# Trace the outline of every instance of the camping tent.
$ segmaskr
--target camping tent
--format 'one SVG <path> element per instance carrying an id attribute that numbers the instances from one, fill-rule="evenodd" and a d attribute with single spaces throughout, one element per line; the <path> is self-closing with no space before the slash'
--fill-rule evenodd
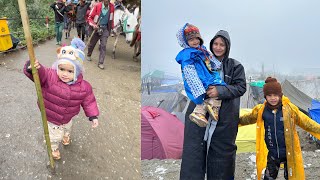
<path id="1" fill-rule="evenodd" d="M 316 121 L 316 122 L 320 124 L 320 102 L 316 100 L 312 100 L 311 107 L 309 110 L 309 113 L 312 119 Z"/>
<path id="2" fill-rule="evenodd" d="M 250 125 L 242 126 L 238 128 L 238 133 L 236 138 L 237 152 L 238 153 L 251 152 L 255 152 L 256 148 L 256 124 L 252 124 Z M 250 113 L 252 109 L 240 109 L 240 116 L 241 116 L 247 113 Z"/>
<path id="3" fill-rule="evenodd" d="M 308 115 L 309 115 L 308 112 L 311 107 L 312 98 L 307 95 L 298 89 L 294 86 L 287 80 L 285 80 L 281 85 L 283 94 L 289 98 L 291 102 L 297 106 L 301 111 Z M 241 108 L 252 108 L 256 105 L 260 103 L 263 103 L 265 99 L 264 100 L 263 88 L 264 82 L 262 81 L 258 81 L 256 82 L 251 82 L 247 87 L 247 91 L 241 98 Z"/>
<path id="4" fill-rule="evenodd" d="M 177 159 L 181 158 L 183 145 L 184 129 L 184 125 L 178 118 L 171 114 L 159 108 L 149 106 L 145 106 L 141 108 L 141 159 Z"/>
<path id="5" fill-rule="evenodd" d="M 282 88 L 283 94 L 289 98 L 291 102 L 297 106 L 303 112 L 308 115 L 308 112 L 311 107 L 312 100 L 313 99 L 298 89 L 294 86 L 287 80 L 286 80 L 281 84 Z"/>
<path id="6" fill-rule="evenodd" d="M 320 123 L 320 102 L 316 100 L 312 100 L 311 107 L 309 110 L 309 114 L 311 118 L 317 122 L 319 125 Z M 319 145 L 320 145 L 320 140 L 316 139 L 318 138 L 312 137 L 313 140 Z"/>

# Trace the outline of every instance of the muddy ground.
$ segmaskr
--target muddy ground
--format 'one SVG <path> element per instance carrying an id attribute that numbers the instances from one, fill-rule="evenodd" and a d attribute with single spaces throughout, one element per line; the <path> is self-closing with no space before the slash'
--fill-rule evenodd
<path id="1" fill-rule="evenodd" d="M 175 160 L 171 159 L 163 160 L 154 159 L 152 160 L 142 160 L 141 166 L 142 176 L 142 180 L 178 180 L 179 178 L 181 160 Z M 309 139 L 307 133 L 300 128 L 297 127 L 300 139 L 301 147 L 303 151 L 303 155 L 305 170 L 305 175 L 307 180 L 320 180 L 320 151 L 315 143 Z M 255 166 L 255 153 L 241 153 L 237 154 L 236 161 L 236 165 L 235 180 L 252 180 L 257 179 L 256 175 Z M 277 180 L 284 180 L 283 175 L 283 170 L 280 170 Z"/>
<path id="2" fill-rule="evenodd" d="M 93 61 L 84 61 L 85 70 L 84 79 L 90 82 L 94 91 L 100 111 L 99 122 L 99 127 L 95 129 L 91 128 L 91 124 L 81 109 L 80 114 L 73 119 L 74 121 L 71 145 L 61 148 L 62 159 L 56 162 L 56 172 L 52 173 L 46 166 L 49 160 L 43 134 L 44 134 L 40 113 L 36 104 L 37 99 L 34 84 L 22 72 L 23 65 L 28 58 L 28 50 L 22 50 L 0 55 L 0 115 L 1 119 L 0 134 L 0 179 L 116 179 L 141 179 L 140 172 L 140 71 L 141 63 L 132 61 L 133 49 L 126 44 L 123 36 L 119 39 L 116 53 L 117 59 L 111 59 L 111 54 L 114 38 L 110 37 L 107 44 L 107 56 L 105 62 L 105 69 L 101 70 L 97 67 L 98 55 L 98 43 L 92 55 Z M 55 59 L 57 46 L 54 39 L 35 46 L 36 59 L 45 66 L 51 66 Z M 63 39 L 63 43 L 69 44 L 70 40 Z M 71 38 L 75 32 L 73 28 Z"/>

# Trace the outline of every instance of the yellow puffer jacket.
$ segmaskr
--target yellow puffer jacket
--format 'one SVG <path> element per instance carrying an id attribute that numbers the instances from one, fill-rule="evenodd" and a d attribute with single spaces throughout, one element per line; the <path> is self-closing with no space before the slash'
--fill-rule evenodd
<path id="1" fill-rule="evenodd" d="M 284 128 L 287 158 L 288 176 L 289 180 L 303 180 L 305 179 L 303 159 L 302 156 L 299 138 L 295 126 L 297 125 L 299 126 L 320 140 L 320 124 L 311 119 L 303 113 L 293 104 L 290 101 L 287 97 L 283 96 L 282 99 L 282 107 L 284 123 Z M 264 126 L 264 122 L 262 116 L 265 107 L 266 101 L 264 104 L 260 104 L 254 107 L 251 113 L 244 115 L 240 117 L 240 125 L 246 125 L 250 124 L 257 123 L 256 136 L 256 157 L 257 175 L 257 179 L 260 180 L 261 179 L 262 169 L 266 168 L 268 151 L 264 139 L 265 131 Z"/>

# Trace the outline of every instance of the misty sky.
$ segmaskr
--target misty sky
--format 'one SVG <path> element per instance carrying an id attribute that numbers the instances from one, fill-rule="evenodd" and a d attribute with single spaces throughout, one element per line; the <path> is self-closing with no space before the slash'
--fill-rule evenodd
<path id="1" fill-rule="evenodd" d="M 320 1 L 314 0 L 303 1 L 299 0 L 243 0 L 239 1 L 235 0 L 204 0 L 200 1 L 190 0 L 163 0 L 159 1 L 149 0 L 142 0 L 142 76 L 147 73 L 156 69 L 164 71 L 171 75 L 181 77 L 180 66 L 175 60 L 177 53 L 182 49 L 179 45 L 176 38 L 176 32 L 187 22 L 199 27 L 201 35 L 204 40 L 204 45 L 209 49 L 208 45 L 211 39 L 219 29 L 223 29 L 229 32 L 231 39 L 231 48 L 230 57 L 235 58 L 243 64 L 246 70 L 255 69 L 260 70 L 263 63 L 266 71 L 274 71 L 278 73 L 291 74 L 295 72 L 307 71 L 320 72 L 319 54 L 320 50 Z"/>

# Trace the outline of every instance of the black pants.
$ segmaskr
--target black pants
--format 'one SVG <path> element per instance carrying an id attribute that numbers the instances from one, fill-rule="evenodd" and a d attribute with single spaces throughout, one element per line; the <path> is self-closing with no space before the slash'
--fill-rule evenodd
<path id="1" fill-rule="evenodd" d="M 267 165 L 264 177 L 264 180 L 274 180 L 276 179 L 278 175 L 279 169 L 281 163 L 284 163 L 284 178 L 287 180 L 288 180 L 287 159 L 286 161 L 286 158 L 279 159 L 274 157 L 269 154 L 268 153 L 267 161 Z"/>
<path id="2" fill-rule="evenodd" d="M 82 24 L 76 24 L 77 31 L 78 37 L 82 39 L 82 41 L 84 41 L 85 35 L 85 25 L 87 24 L 84 23 L 80 23 Z"/>

